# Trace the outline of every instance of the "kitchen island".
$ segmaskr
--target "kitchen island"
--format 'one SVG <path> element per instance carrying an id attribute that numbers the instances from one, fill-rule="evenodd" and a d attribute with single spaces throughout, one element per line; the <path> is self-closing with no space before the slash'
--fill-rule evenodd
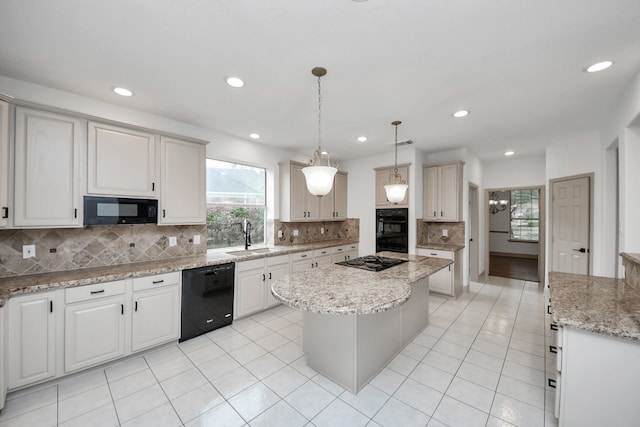
<path id="1" fill-rule="evenodd" d="M 291 274 L 272 284 L 272 294 L 286 305 L 303 311 L 303 349 L 308 355 L 309 366 L 354 393 L 358 392 L 404 348 L 417 335 L 427 326 L 429 313 L 429 297 L 428 276 L 451 264 L 449 260 L 386 252 L 381 252 L 381 256 L 407 259 L 407 262 L 379 272 L 367 271 L 340 265 L 329 265 L 314 270 Z"/>

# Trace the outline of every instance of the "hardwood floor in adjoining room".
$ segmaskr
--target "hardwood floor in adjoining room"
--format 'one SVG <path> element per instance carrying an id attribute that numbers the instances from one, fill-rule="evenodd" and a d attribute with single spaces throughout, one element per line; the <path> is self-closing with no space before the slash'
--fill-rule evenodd
<path id="1" fill-rule="evenodd" d="M 529 281 L 534 282 L 539 282 L 538 267 L 538 259 L 533 259 L 517 257 L 513 257 L 490 254 L 489 273 L 492 276 L 504 277 L 509 278 Z"/>

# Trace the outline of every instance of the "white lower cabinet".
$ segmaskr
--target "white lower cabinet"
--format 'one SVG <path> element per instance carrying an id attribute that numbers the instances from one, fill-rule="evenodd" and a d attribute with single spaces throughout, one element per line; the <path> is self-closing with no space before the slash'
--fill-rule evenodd
<path id="1" fill-rule="evenodd" d="M 417 248 L 417 255 L 453 260 L 453 263 L 446 267 L 429 276 L 429 291 L 456 297 L 462 291 L 462 274 L 461 267 L 462 263 L 461 256 L 462 251 L 438 250 L 431 249 Z"/>
<path id="2" fill-rule="evenodd" d="M 340 262 L 352 259 L 358 257 L 358 244 L 349 244 L 340 246 L 332 247 L 332 263 Z"/>
<path id="3" fill-rule="evenodd" d="M 134 352 L 167 342 L 178 339 L 180 334 L 181 288 L 181 275 L 178 271 L 161 275 L 133 279 L 133 303 L 132 326 L 132 351 Z"/>
<path id="4" fill-rule="evenodd" d="M 54 291 L 12 297 L 8 302 L 7 347 L 8 364 L 7 368 L 8 376 L 7 384 L 9 389 L 16 388 L 55 377 L 56 331 L 55 326 L 57 314 L 56 295 Z"/>
<path id="5" fill-rule="evenodd" d="M 291 271 L 292 273 L 304 271 L 314 268 L 314 256 L 313 251 L 307 251 L 303 252 L 295 253 L 291 255 Z"/>
<path id="6" fill-rule="evenodd" d="M 290 272 L 290 255 L 279 256 L 240 262 L 236 264 L 236 274 L 234 298 L 234 318 L 240 318 L 253 313 L 266 309 L 279 303 L 271 294 L 271 282 L 277 280 Z"/>

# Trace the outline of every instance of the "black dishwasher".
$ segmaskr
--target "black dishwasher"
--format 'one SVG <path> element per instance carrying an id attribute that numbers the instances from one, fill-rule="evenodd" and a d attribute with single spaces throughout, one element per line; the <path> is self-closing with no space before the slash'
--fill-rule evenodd
<path id="1" fill-rule="evenodd" d="M 206 333 L 218 328 L 231 324 L 233 319 L 234 277 L 235 266 L 233 262 L 225 264 L 183 270 L 182 278 L 181 336 L 179 342 L 187 340 Z"/>

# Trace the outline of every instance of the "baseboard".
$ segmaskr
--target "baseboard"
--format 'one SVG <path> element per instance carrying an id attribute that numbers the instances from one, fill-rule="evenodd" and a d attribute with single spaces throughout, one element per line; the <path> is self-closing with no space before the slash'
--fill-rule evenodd
<path id="1" fill-rule="evenodd" d="M 525 254 L 512 253 L 494 252 L 490 252 L 490 256 L 494 256 L 509 257 L 516 258 L 533 259 L 537 260 L 538 256 L 537 255 Z"/>

